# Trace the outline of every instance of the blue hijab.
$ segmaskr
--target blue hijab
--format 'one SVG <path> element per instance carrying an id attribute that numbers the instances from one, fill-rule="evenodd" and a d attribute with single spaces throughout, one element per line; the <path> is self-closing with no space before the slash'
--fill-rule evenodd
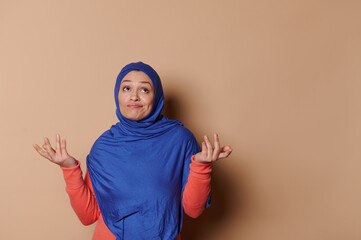
<path id="1" fill-rule="evenodd" d="M 184 127 L 181 122 L 168 119 L 161 114 L 164 106 L 164 97 L 160 78 L 154 69 L 148 65 L 141 62 L 127 64 L 117 76 L 114 93 L 115 101 L 117 107 L 116 112 L 119 122 L 101 135 L 95 142 L 87 158 L 87 165 L 94 192 L 105 223 L 118 240 L 173 239 L 179 235 L 182 225 L 183 212 L 182 203 L 183 190 L 188 179 L 191 156 L 200 151 L 199 145 L 190 131 Z M 130 120 L 121 115 L 119 108 L 118 95 L 120 84 L 125 75 L 134 70 L 139 70 L 147 74 L 152 81 L 155 91 L 154 103 L 150 114 L 142 120 L 136 121 Z"/>

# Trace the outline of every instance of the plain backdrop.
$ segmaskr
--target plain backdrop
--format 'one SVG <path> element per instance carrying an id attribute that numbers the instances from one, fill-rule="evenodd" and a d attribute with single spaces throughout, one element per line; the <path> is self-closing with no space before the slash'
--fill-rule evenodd
<path id="1" fill-rule="evenodd" d="M 0 239 L 23 239 L 82 240 L 91 239 L 95 225 L 84 227 L 71 208 L 60 168 L 39 156 L 32 147 L 33 143 L 41 144 L 45 135 L 54 142 L 56 132 L 68 140 L 68 152 L 82 162 L 83 173 L 86 168 L 86 157 L 94 141 L 113 124 L 117 122 L 113 92 L 116 76 L 125 64 L 135 61 L 144 61 L 154 67 L 162 78 L 166 99 L 165 115 L 182 121 L 200 141 L 204 134 L 220 133 L 221 143 L 231 145 L 234 151 L 230 157 L 214 164 L 212 176 L 212 206 L 197 219 L 185 219 L 182 235 L 184 240 L 306 240 L 361 240 L 361 109 L 361 5 L 361 1 L 279 0 L 220 0 L 148 1 L 144 0 L 64 1 L 45 0 L 21 1 L 0 0 L 0 151 L 1 155 L 0 194 Z"/>

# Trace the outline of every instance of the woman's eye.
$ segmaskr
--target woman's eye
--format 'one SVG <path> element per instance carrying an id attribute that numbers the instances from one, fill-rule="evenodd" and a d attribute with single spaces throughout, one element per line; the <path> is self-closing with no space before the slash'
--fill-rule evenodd
<path id="1" fill-rule="evenodd" d="M 123 91 L 129 91 L 131 89 L 128 87 L 123 87 Z"/>
<path id="2" fill-rule="evenodd" d="M 144 87 L 141 91 L 145 93 L 148 93 L 149 91 L 149 90 L 145 88 Z"/>

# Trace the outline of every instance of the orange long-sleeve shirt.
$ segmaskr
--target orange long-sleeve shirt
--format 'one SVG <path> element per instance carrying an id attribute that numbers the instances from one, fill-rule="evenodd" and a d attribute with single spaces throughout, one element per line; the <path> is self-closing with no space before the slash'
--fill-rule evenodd
<path id="1" fill-rule="evenodd" d="M 87 171 L 84 179 L 83 179 L 79 161 L 76 166 L 71 168 L 62 168 L 64 177 L 66 184 L 66 190 L 69 196 L 71 204 L 80 221 L 85 225 L 89 225 L 98 220 L 93 236 L 93 240 L 114 240 L 116 239 L 115 235 L 111 232 L 105 224 L 95 197 L 90 178 Z M 191 217 L 196 218 L 203 212 L 210 192 L 211 168 L 211 164 L 205 163 L 199 163 L 194 160 L 194 155 L 191 160 L 190 169 L 188 180 L 183 193 L 183 204 L 184 212 Z M 179 236 L 174 240 L 180 240 L 180 236 Z"/>

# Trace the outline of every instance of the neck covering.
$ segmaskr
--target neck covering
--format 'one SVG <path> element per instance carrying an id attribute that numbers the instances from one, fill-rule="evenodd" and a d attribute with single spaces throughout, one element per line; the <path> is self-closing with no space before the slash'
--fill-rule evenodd
<path id="1" fill-rule="evenodd" d="M 116 81 L 114 93 L 116 108 L 116 112 L 119 122 L 114 125 L 96 140 L 87 158 L 87 167 L 96 198 L 105 223 L 111 232 L 116 236 L 117 240 L 174 239 L 179 235 L 182 225 L 183 210 L 182 205 L 182 196 L 184 187 L 188 179 L 191 156 L 200 151 L 199 145 L 190 131 L 184 127 L 181 122 L 168 119 L 161 114 L 164 104 L 164 97 L 160 78 L 154 69 L 148 65 L 141 62 L 127 64 L 119 74 Z M 121 82 L 125 75 L 134 70 L 139 70 L 147 74 L 152 81 L 155 92 L 152 110 L 145 118 L 138 121 L 129 120 L 122 115 L 119 109 L 118 94 Z"/>

